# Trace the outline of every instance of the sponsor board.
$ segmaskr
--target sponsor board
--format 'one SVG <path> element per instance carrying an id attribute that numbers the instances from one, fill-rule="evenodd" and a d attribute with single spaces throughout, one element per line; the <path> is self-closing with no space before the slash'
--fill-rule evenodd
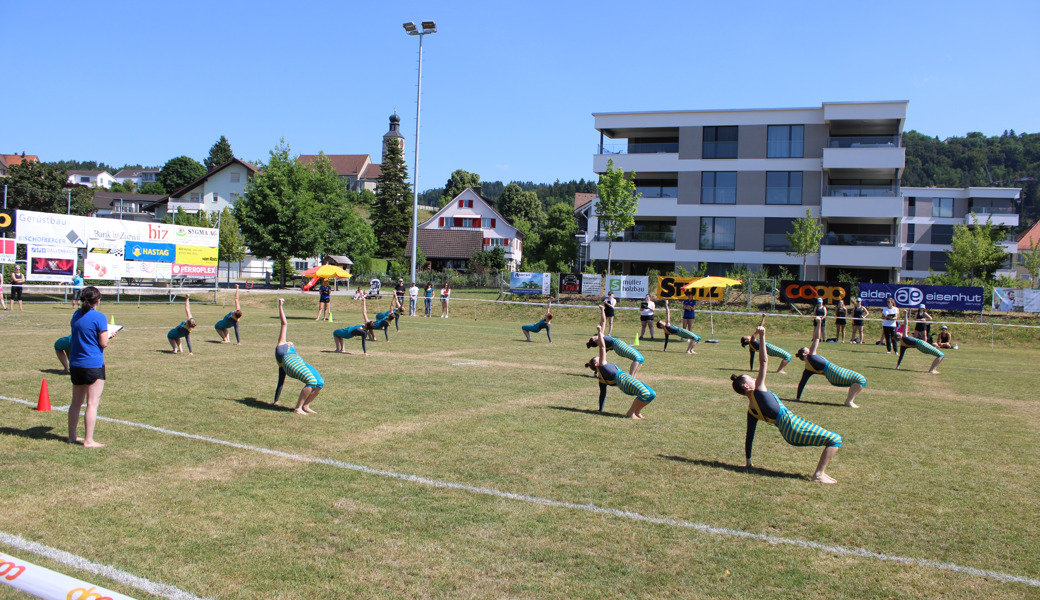
<path id="1" fill-rule="evenodd" d="M 172 244 L 168 244 L 148 242 L 129 242 L 125 242 L 124 260 L 129 261 L 167 262 L 171 263 L 175 261 L 176 246 Z"/>
<path id="2" fill-rule="evenodd" d="M 216 247 L 208 247 L 177 245 L 175 253 L 175 263 L 179 265 L 208 266 L 216 266 L 218 262 L 218 252 Z"/>
<path id="3" fill-rule="evenodd" d="M 129 597 L 85 582 L 0 552 L 0 582 L 35 597 L 51 600 L 134 600 Z"/>
<path id="4" fill-rule="evenodd" d="M 18 243 L 60 246 L 70 245 L 80 247 L 99 245 L 109 242 L 148 242 L 216 248 L 219 242 L 219 230 L 215 228 L 192 227 L 158 223 L 145 223 L 112 219 L 84 217 L 19 210 L 15 212 L 12 231 L 16 231 Z M 0 212 L 0 225 L 4 218 Z"/>
<path id="5" fill-rule="evenodd" d="M 92 245 L 88 250 L 84 263 L 83 273 L 84 279 L 117 280 L 124 276 L 124 254 L 125 244 L 114 242 L 105 245 Z"/>
<path id="6" fill-rule="evenodd" d="M 15 210 L 11 209 L 0 209 L 0 234 L 16 234 L 16 219 Z"/>
<path id="7" fill-rule="evenodd" d="M 517 294 L 534 294 L 549 295 L 550 291 L 551 278 L 551 274 L 547 273 L 512 272 L 510 275 L 510 293 Z"/>
<path id="8" fill-rule="evenodd" d="M 16 261 L 16 239 L 0 239 L 0 264 L 14 264 Z"/>
<path id="9" fill-rule="evenodd" d="M 859 296 L 864 306 L 885 306 L 889 297 L 894 298 L 898 307 L 915 307 L 924 304 L 930 309 L 980 312 L 983 308 L 984 291 L 983 287 L 913 285 L 909 284 L 887 284 L 859 283 Z"/>
<path id="10" fill-rule="evenodd" d="M 91 220 L 86 217 L 16 210 L 16 239 L 19 244 L 57 246 L 86 247 L 88 238 L 88 222 Z"/>
<path id="11" fill-rule="evenodd" d="M 603 280 L 601 276 L 594 274 L 582 274 L 581 287 L 581 292 L 583 295 L 594 296 L 604 296 L 603 285 Z"/>
<path id="12" fill-rule="evenodd" d="M 993 288 L 992 305 L 992 309 L 1007 312 L 1013 312 L 1011 311 L 1034 313 L 1040 312 L 1040 290 L 1020 288 Z"/>
<path id="13" fill-rule="evenodd" d="M 647 276 L 635 276 L 610 275 L 606 276 L 607 292 L 613 292 L 616 298 L 642 298 L 648 293 L 649 285 L 649 280 Z"/>
<path id="14" fill-rule="evenodd" d="M 808 303 L 815 304 L 818 298 L 823 298 L 825 304 L 833 304 L 840 300 L 845 300 L 847 305 L 851 300 L 851 293 L 849 285 L 844 283 L 811 281 L 801 281 L 783 280 L 780 286 L 780 297 L 783 301 L 791 303 Z"/>
<path id="15" fill-rule="evenodd" d="M 28 267 L 26 276 L 27 280 L 36 281 L 63 282 L 70 282 L 76 271 L 77 259 L 77 248 L 69 246 L 50 246 L 28 245 L 27 250 L 27 257 Z"/>
<path id="16" fill-rule="evenodd" d="M 560 273 L 560 280 L 559 291 L 562 293 L 570 293 L 577 294 L 581 293 L 581 282 L 582 274 L 574 273 Z"/>
<path id="17" fill-rule="evenodd" d="M 175 263 L 172 268 L 172 273 L 173 277 L 215 277 L 217 273 L 217 265 L 184 265 Z"/>
<path id="18" fill-rule="evenodd" d="M 123 277 L 136 279 L 151 280 L 167 280 L 172 278 L 173 263 L 137 261 L 125 261 L 123 271 Z"/>
<path id="19" fill-rule="evenodd" d="M 684 299 L 722 301 L 724 297 L 724 287 L 716 286 L 701 288 L 692 288 L 683 292 L 683 287 L 688 284 L 703 279 L 699 277 L 680 277 L 658 276 L 657 297 L 663 299 L 673 299 L 680 298 Z"/>

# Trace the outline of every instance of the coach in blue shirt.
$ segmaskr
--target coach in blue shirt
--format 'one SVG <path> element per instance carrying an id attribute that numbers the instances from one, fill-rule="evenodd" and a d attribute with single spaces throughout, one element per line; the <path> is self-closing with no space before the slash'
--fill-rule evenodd
<path id="1" fill-rule="evenodd" d="M 105 445 L 94 441 L 93 436 L 97 413 L 105 381 L 105 369 L 104 352 L 109 340 L 107 317 L 97 310 L 101 300 L 101 294 L 95 286 L 88 286 L 81 291 L 81 306 L 74 314 L 71 320 L 72 337 L 69 362 L 73 391 L 72 403 L 68 412 L 69 443 L 78 443 L 77 432 L 80 410 L 85 399 L 87 403 L 85 419 L 86 433 L 82 441 L 85 448 L 96 448 Z"/>

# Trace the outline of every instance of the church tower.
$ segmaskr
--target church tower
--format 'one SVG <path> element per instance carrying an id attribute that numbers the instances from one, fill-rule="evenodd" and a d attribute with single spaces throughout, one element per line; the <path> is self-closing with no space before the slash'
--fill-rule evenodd
<path id="1" fill-rule="evenodd" d="M 405 140 L 399 129 L 400 127 L 400 118 L 396 112 L 389 117 L 389 131 L 383 137 L 382 157 L 380 162 L 385 163 L 387 154 L 387 149 L 390 144 L 396 144 L 404 153 Z"/>

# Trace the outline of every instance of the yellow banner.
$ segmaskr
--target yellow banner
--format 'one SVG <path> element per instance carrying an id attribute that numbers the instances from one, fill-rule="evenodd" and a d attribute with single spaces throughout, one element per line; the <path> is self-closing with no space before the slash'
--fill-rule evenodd
<path id="1" fill-rule="evenodd" d="M 207 266 L 216 266 L 218 263 L 218 249 L 207 247 L 177 245 L 175 262 L 180 265 Z"/>
<path id="2" fill-rule="evenodd" d="M 687 292 L 683 292 L 682 287 L 690 283 L 702 279 L 699 277 L 678 277 L 658 276 L 657 297 L 663 299 L 686 299 L 722 301 L 724 288 L 722 287 L 692 288 Z"/>

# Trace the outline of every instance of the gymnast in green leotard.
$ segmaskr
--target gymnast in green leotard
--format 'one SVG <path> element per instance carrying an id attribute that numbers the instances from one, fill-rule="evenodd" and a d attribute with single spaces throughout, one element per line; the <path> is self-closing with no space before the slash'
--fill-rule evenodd
<path id="1" fill-rule="evenodd" d="M 360 338 L 362 345 L 364 355 L 368 357 L 367 350 L 366 341 L 369 336 L 369 332 L 374 331 L 374 323 L 368 320 L 367 313 L 367 298 L 361 295 L 363 324 L 335 330 L 333 334 L 336 347 L 336 352 L 345 353 L 344 340 L 352 338 Z"/>
<path id="2" fill-rule="evenodd" d="M 945 355 L 942 351 L 928 343 L 924 339 L 919 339 L 907 334 L 908 330 L 909 311 L 907 311 L 904 328 L 904 333 L 895 332 L 894 336 L 899 348 L 899 353 L 896 368 L 898 370 L 903 358 L 906 350 L 910 348 L 916 348 L 921 352 L 935 357 L 928 371 L 931 374 L 938 374 L 937 368 L 944 359 Z"/>
<path id="3" fill-rule="evenodd" d="M 698 335 L 685 329 L 674 326 L 670 324 L 670 312 L 669 301 L 665 299 L 666 321 L 657 321 L 656 328 L 664 330 L 664 346 L 663 351 L 666 351 L 669 340 L 669 335 L 677 335 L 680 339 L 690 340 L 686 351 L 687 354 L 696 354 L 694 347 L 702 338 Z"/>
<path id="4" fill-rule="evenodd" d="M 229 329 L 233 328 L 235 333 L 237 346 L 241 344 L 240 339 L 238 322 L 242 316 L 242 312 L 239 300 L 239 287 L 236 283 L 235 290 L 235 310 L 230 312 L 215 324 L 214 328 L 221 337 L 221 343 L 230 343 L 229 338 Z"/>
<path id="5" fill-rule="evenodd" d="M 589 339 L 587 343 L 587 348 L 591 348 L 597 346 L 599 337 L 602 336 L 607 350 L 613 350 L 617 355 L 632 361 L 628 374 L 635 376 L 638 372 L 645 360 L 643 356 L 638 350 L 619 339 L 599 333 Z M 607 317 L 605 309 L 605 305 L 600 305 L 601 317 L 600 325 L 601 330 L 607 328 Z"/>
<path id="6" fill-rule="evenodd" d="M 825 473 L 825 469 L 842 444 L 841 436 L 820 427 L 799 417 L 786 408 L 780 399 L 766 387 L 766 379 L 768 371 L 768 352 L 759 352 L 759 368 L 757 378 L 753 380 L 747 375 L 731 375 L 732 387 L 737 394 L 744 396 L 748 399 L 747 426 L 745 442 L 746 464 L 748 468 L 753 467 L 751 459 L 755 431 L 758 421 L 776 425 L 784 439 L 791 445 L 800 446 L 825 446 L 812 478 L 814 482 L 833 484 L 837 481 Z M 757 327 L 756 332 L 760 347 L 766 347 L 765 325 Z"/>
<path id="7" fill-rule="evenodd" d="M 805 367 L 797 391 L 796 399 L 800 400 L 805 386 L 810 377 L 815 374 L 823 374 L 830 383 L 837 387 L 850 387 L 845 403 L 846 406 L 853 408 L 859 407 L 854 401 L 857 395 L 866 387 L 867 381 L 864 376 L 854 371 L 840 367 L 816 353 L 820 342 L 822 323 L 822 317 L 815 317 L 813 340 L 810 346 L 801 348 L 796 352 L 796 357 L 805 361 Z"/>
<path id="8" fill-rule="evenodd" d="M 526 338 L 526 342 L 532 342 L 530 334 L 540 332 L 543 328 L 546 332 L 549 343 L 552 343 L 550 325 L 550 323 L 553 317 L 551 313 L 551 299 L 550 297 L 547 307 L 546 312 L 542 319 L 538 323 L 527 325 L 523 325 L 521 328 Z"/>
<path id="9" fill-rule="evenodd" d="M 781 359 L 780 365 L 776 372 L 779 374 L 786 374 L 785 367 L 792 358 L 792 354 L 779 347 L 772 344 L 767 344 L 766 351 L 769 356 Z M 755 354 L 760 351 L 758 340 L 754 338 L 754 333 L 750 336 L 745 336 L 741 338 L 741 347 L 749 348 L 750 354 L 750 360 L 749 369 L 754 369 L 754 364 Z"/>
<path id="10" fill-rule="evenodd" d="M 607 362 L 605 338 L 602 334 L 602 326 L 597 326 L 597 339 L 599 350 L 598 356 L 591 359 L 585 366 L 595 373 L 599 381 L 600 390 L 599 399 L 599 411 L 602 412 L 608 386 L 615 386 L 626 394 L 635 397 L 631 406 L 626 414 L 627 417 L 634 419 L 642 419 L 641 410 L 656 398 L 656 392 L 644 383 L 621 370 L 617 365 Z"/>
<path id="11" fill-rule="evenodd" d="M 287 374 L 292 377 L 304 383 L 294 412 L 299 415 L 316 414 L 309 406 L 324 387 L 324 381 L 320 374 L 297 354 L 293 343 L 287 341 L 287 322 L 284 310 L 284 299 L 279 298 L 280 333 L 276 345 L 275 355 L 279 368 L 279 373 L 277 386 L 272 404 L 277 404 Z"/>

